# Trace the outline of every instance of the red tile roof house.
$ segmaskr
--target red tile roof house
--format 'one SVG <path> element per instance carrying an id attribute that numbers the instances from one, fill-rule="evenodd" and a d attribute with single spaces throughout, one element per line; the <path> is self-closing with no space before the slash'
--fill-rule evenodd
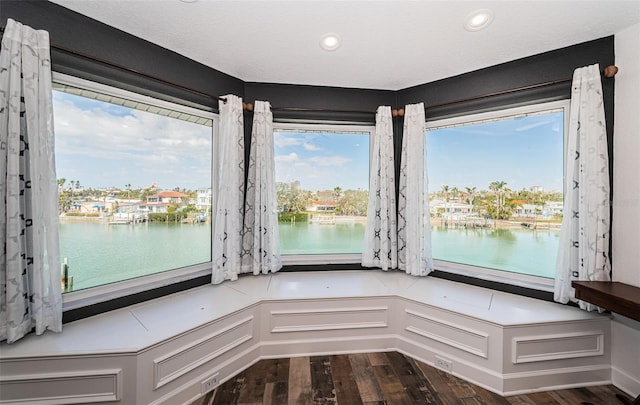
<path id="1" fill-rule="evenodd" d="M 147 199 L 146 205 L 150 213 L 166 213 L 169 205 L 173 203 L 184 203 L 190 197 L 183 193 L 175 191 L 163 191 L 159 193 L 148 197 Z"/>

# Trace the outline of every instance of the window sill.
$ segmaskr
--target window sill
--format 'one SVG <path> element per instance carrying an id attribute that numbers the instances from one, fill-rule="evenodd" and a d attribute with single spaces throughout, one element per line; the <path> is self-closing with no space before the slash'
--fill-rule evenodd
<path id="1" fill-rule="evenodd" d="M 95 304 L 138 293 L 203 276 L 211 274 L 211 264 L 207 263 L 188 267 L 172 271 L 164 272 L 123 281 L 112 283 L 67 293 L 63 294 L 63 311 L 71 310 L 86 306 Z"/>
<path id="2" fill-rule="evenodd" d="M 199 265 L 110 284 L 63 294 L 64 323 L 72 322 L 145 302 L 151 300 L 210 284 L 210 262 Z M 430 275 L 436 278 L 454 281 L 465 285 L 488 288 L 496 291 L 520 295 L 552 302 L 553 280 L 511 273 L 506 273 L 511 277 L 505 277 L 504 272 L 470 266 L 459 265 L 435 260 L 435 271 Z M 312 272 L 363 271 L 377 270 L 362 267 L 360 254 L 343 254 L 341 255 L 287 255 L 282 257 L 283 265 L 281 273 Z"/>
<path id="3" fill-rule="evenodd" d="M 554 281 L 553 279 L 510 272 L 448 262 L 437 260 L 434 261 L 435 270 L 481 280 L 520 287 L 528 289 L 549 292 L 553 292 L 554 286 Z"/>

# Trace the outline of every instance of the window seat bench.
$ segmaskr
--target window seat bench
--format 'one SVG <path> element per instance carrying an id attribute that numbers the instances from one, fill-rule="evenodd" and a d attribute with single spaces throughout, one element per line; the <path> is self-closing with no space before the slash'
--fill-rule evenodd
<path id="1" fill-rule="evenodd" d="M 589 313 L 571 307 L 430 277 L 418 278 L 401 273 L 372 270 L 292 273 L 242 277 L 234 282 L 204 286 L 66 324 L 61 334 L 48 332 L 41 336 L 31 335 L 12 345 L 0 344 L 0 403 L 114 403 L 133 404 L 188 403 L 262 358 L 292 357 L 336 353 L 386 351 L 396 350 L 504 395 L 560 388 L 610 383 L 610 318 L 604 315 Z M 215 384 L 201 384 L 213 377 Z"/>

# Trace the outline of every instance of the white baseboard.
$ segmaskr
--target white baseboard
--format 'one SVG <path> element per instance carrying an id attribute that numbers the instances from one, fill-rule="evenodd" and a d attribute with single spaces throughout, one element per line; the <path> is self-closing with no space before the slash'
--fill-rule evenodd
<path id="1" fill-rule="evenodd" d="M 500 394 L 505 396 L 525 394 L 529 393 L 592 386 L 611 384 L 611 370 L 609 364 L 603 365 L 579 367 L 561 368 L 557 368 L 538 371 L 504 374 L 503 392 Z"/>
<path id="2" fill-rule="evenodd" d="M 403 337 L 398 336 L 395 350 L 407 356 L 432 366 L 436 367 L 434 363 L 435 355 L 452 361 L 452 369 L 450 373 L 455 376 L 463 379 L 502 396 L 502 375 L 486 368 L 457 358 L 449 353 L 445 353 L 437 351 L 429 347 Z"/>
<path id="3" fill-rule="evenodd" d="M 163 395 L 159 398 L 150 403 L 150 405 L 159 405 L 173 403 L 177 404 L 180 403 L 187 404 L 203 395 L 201 390 L 202 382 L 218 372 L 219 375 L 218 382 L 212 389 L 224 383 L 260 360 L 259 354 L 260 350 L 259 345 L 255 344 L 229 360 L 198 376 L 179 386 L 175 389 Z"/>
<path id="4" fill-rule="evenodd" d="M 612 365 L 611 375 L 612 373 L 612 382 L 615 386 L 623 391 L 627 394 L 634 398 L 640 394 L 640 379 L 635 378 L 616 367 Z"/>

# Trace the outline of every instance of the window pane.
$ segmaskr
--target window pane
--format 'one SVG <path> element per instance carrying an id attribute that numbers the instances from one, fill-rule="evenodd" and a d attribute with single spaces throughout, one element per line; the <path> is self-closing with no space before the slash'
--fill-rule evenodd
<path id="1" fill-rule="evenodd" d="M 362 249 L 368 199 L 369 165 L 369 133 L 308 132 L 276 131 L 274 135 L 277 191 L 279 218 L 280 245 L 282 254 L 322 254 L 361 253 Z"/>
<path id="2" fill-rule="evenodd" d="M 547 111 L 542 113 L 453 126 L 427 131 L 430 211 L 433 228 L 432 233 L 433 258 L 441 260 L 550 278 L 555 276 L 555 264 L 562 216 L 564 111 Z"/>
<path id="3" fill-rule="evenodd" d="M 59 188 L 61 258 L 67 263 L 68 282 L 64 292 L 91 287 L 211 261 L 211 159 L 212 125 L 209 119 L 140 104 L 133 101 L 114 98 L 118 104 L 103 101 L 111 97 L 87 91 L 85 97 L 76 94 L 55 90 L 53 96 L 56 140 L 56 166 Z M 62 85 L 55 88 L 67 90 Z M 149 109 L 152 113 L 137 108 Z"/>

